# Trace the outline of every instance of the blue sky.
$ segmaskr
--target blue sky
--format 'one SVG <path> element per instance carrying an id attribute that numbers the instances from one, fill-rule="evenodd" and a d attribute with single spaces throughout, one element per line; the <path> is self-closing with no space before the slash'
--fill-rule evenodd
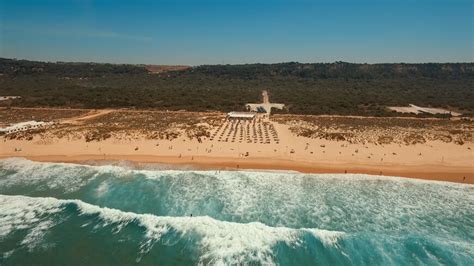
<path id="1" fill-rule="evenodd" d="M 305 62 L 325 62 L 344 61 L 362 63 L 401 62 L 472 62 L 474 55 L 473 31 L 474 25 L 474 9 L 472 0 L 334 0 L 330 1 L 282 0 L 271 1 L 255 0 L 236 0 L 204 1 L 190 0 L 158 1 L 137 0 L 133 1 L 111 0 L 94 1 L 90 0 L 37 1 L 33 0 L 0 0 L 0 57 L 53 61 L 92 61 L 96 62 L 199 65 L 206 64 L 268 63 L 294 61 Z"/>

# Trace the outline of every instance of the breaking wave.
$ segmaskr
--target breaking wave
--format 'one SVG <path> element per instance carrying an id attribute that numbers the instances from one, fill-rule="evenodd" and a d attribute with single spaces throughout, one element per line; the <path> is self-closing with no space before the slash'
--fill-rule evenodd
<path id="1" fill-rule="evenodd" d="M 474 186 L 441 182 L 421 181 L 403 178 L 362 175 L 313 175 L 287 172 L 160 170 L 150 168 L 138 169 L 126 164 L 93 166 L 61 163 L 39 163 L 17 158 L 0 160 L 0 264 L 71 264 L 71 257 L 78 264 L 129 264 L 136 263 L 153 264 L 158 261 L 162 264 L 257 264 L 301 265 L 328 264 L 334 265 L 399 264 L 474 264 L 474 217 L 472 209 L 474 205 Z"/>
<path id="2" fill-rule="evenodd" d="M 337 248 L 337 241 L 345 235 L 341 232 L 305 228 L 295 229 L 280 227 L 270 227 L 258 222 L 244 224 L 220 221 L 207 217 L 161 217 L 148 214 L 139 214 L 107 208 L 102 208 L 76 200 L 60 200 L 53 198 L 34 198 L 22 196 L 1 196 L 0 198 L 0 236 L 3 241 L 7 241 L 9 236 L 15 232 L 24 231 L 21 246 L 31 251 L 35 249 L 40 242 L 45 242 L 45 234 L 56 234 L 55 227 L 70 223 L 75 219 L 82 218 L 80 228 L 87 228 L 97 232 L 104 228 L 108 228 L 105 233 L 112 237 L 126 233 L 124 229 L 129 226 L 141 232 L 140 240 L 137 244 L 138 253 L 138 261 L 145 254 L 153 251 L 154 245 L 171 245 L 182 240 L 194 242 L 197 249 L 195 253 L 199 253 L 199 262 L 212 263 L 231 263 L 250 262 L 273 263 L 276 256 L 275 251 L 276 245 L 283 245 L 289 249 L 293 249 L 301 246 L 308 242 L 314 241 L 326 248 Z M 10 257 L 16 252 L 10 253 Z"/>

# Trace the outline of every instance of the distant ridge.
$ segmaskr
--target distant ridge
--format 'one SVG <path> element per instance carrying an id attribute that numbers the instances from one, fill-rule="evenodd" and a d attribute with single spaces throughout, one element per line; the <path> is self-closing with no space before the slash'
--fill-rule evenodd
<path id="1" fill-rule="evenodd" d="M 0 58 L 0 74 L 9 75 L 34 74 L 41 73 L 72 77 L 80 73 L 81 76 L 98 76 L 108 74 L 137 74 L 148 73 L 159 74 L 165 72 L 185 72 L 192 69 L 196 73 L 214 76 L 223 76 L 232 78 L 255 79 L 263 77 L 285 77 L 292 76 L 305 79 L 312 78 L 322 79 L 333 78 L 344 78 L 367 79 L 381 78 L 404 77 L 454 78 L 461 77 L 474 77 L 474 63 L 395 63 L 363 64 L 343 62 L 325 63 L 303 63 L 293 62 L 269 64 L 204 65 L 194 67 L 185 65 L 162 65 L 128 64 L 61 62 L 46 62 Z"/>

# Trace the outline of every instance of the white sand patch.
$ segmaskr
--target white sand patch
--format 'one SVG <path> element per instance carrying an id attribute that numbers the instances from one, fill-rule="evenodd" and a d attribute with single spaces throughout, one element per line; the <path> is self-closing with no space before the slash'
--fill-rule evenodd
<path id="1" fill-rule="evenodd" d="M 462 113 L 455 112 L 448 110 L 440 108 L 436 108 L 422 107 L 411 104 L 410 105 L 409 107 L 388 107 L 389 110 L 391 110 L 402 113 L 412 113 L 417 114 L 421 113 L 438 114 L 450 114 L 453 116 L 460 116 L 461 114 Z"/>

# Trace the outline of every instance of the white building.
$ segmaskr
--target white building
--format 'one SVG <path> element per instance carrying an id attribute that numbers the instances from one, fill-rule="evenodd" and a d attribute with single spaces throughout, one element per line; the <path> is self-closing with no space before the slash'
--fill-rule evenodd
<path id="1" fill-rule="evenodd" d="M 227 118 L 232 119 L 240 119 L 253 120 L 255 118 L 256 114 L 252 112 L 230 112 L 227 114 Z"/>
<path id="2" fill-rule="evenodd" d="M 21 131 L 24 131 L 32 129 L 37 129 L 42 127 L 48 125 L 52 124 L 52 122 L 32 121 L 28 121 L 26 122 L 16 123 L 4 128 L 0 128 L 0 133 L 7 134 L 13 133 Z"/>
<path id="3" fill-rule="evenodd" d="M 0 101 L 5 101 L 10 100 L 19 99 L 22 97 L 18 96 L 0 96 Z"/>

